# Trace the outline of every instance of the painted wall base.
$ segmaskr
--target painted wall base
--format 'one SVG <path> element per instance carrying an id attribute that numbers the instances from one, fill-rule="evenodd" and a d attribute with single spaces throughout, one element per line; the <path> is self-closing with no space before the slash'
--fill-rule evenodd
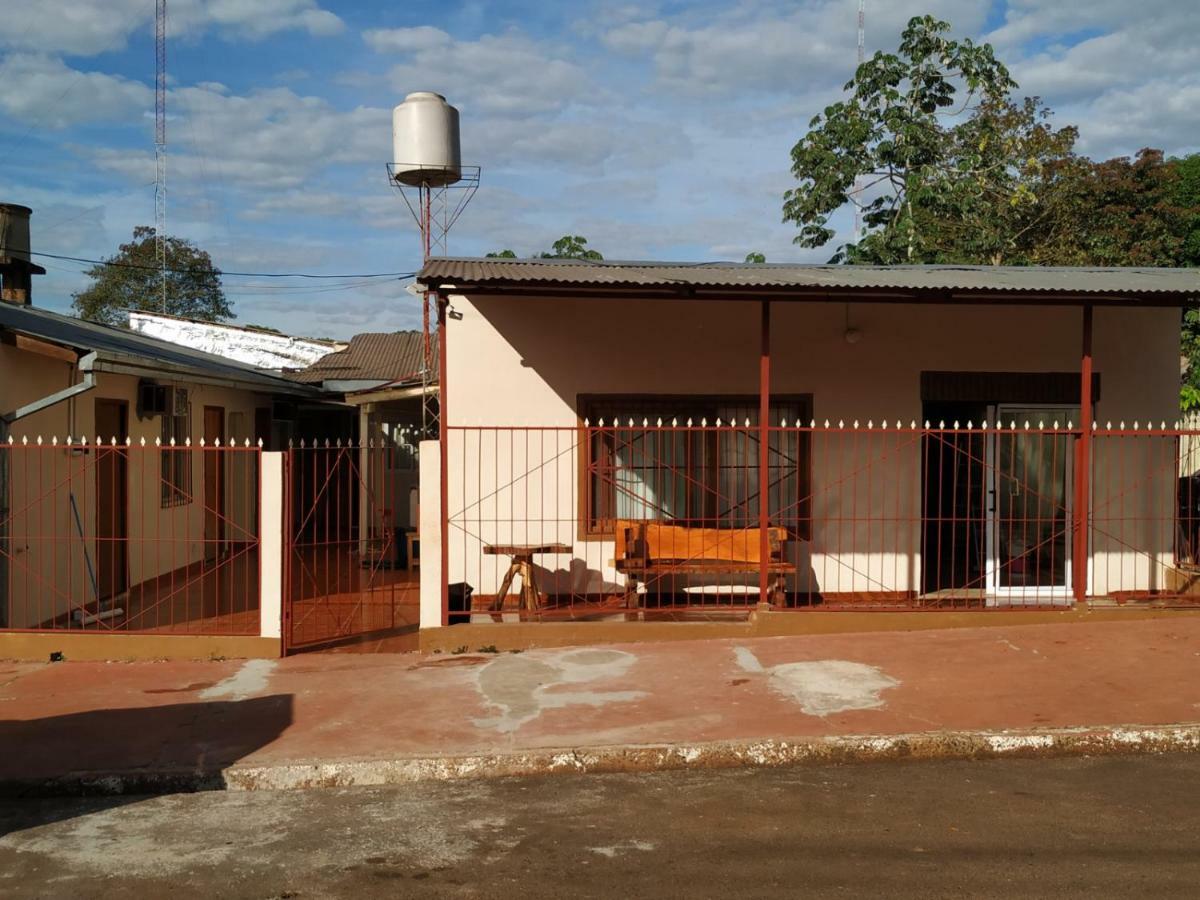
<path id="1" fill-rule="evenodd" d="M 1088 623 L 1197 615 L 1197 611 L 1182 609 L 1091 609 L 1082 606 L 1059 610 L 931 612 L 752 612 L 745 622 L 647 622 L 632 621 L 467 623 L 419 631 L 420 652 L 474 652 L 484 648 L 502 651 L 617 643 L 900 631 L 909 631 L 1041 624 Z"/>
<path id="2" fill-rule="evenodd" d="M 47 662 L 53 652 L 61 652 L 67 661 L 185 660 L 205 660 L 217 658 L 279 658 L 282 654 L 281 639 L 252 636 L 208 636 L 194 635 L 21 633 L 0 633 L 0 659 Z"/>

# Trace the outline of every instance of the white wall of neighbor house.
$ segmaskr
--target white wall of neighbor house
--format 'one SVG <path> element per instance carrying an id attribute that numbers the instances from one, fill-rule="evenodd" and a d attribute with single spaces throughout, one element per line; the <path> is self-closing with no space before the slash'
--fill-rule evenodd
<path id="1" fill-rule="evenodd" d="M 140 418 L 137 414 L 137 377 L 100 372 L 94 389 L 13 423 L 9 430 L 14 442 L 8 455 L 11 519 L 8 530 L 13 557 L 9 567 L 10 627 L 32 627 L 93 599 L 88 563 L 96 565 L 96 501 L 95 440 L 133 442 L 128 457 L 128 581 L 131 586 L 198 562 L 204 555 L 205 468 L 201 451 L 192 452 L 190 502 L 162 508 L 160 453 L 153 444 L 163 434 L 161 417 Z M 9 411 L 79 382 L 80 376 L 74 364 L 0 344 L 0 406 Z M 225 524 L 220 537 L 234 545 L 258 536 L 258 489 L 257 452 L 223 450 Z M 190 396 L 190 431 L 195 445 L 203 433 L 204 406 L 224 408 L 226 440 L 253 440 L 255 409 L 270 405 L 270 398 L 250 391 L 157 378 L 157 382 L 186 388 Z M 95 434 L 95 402 L 106 398 L 127 404 L 128 435 Z M 80 517 L 77 525 L 70 505 L 72 494 Z"/>
<path id="2" fill-rule="evenodd" d="M 572 557 L 544 557 L 543 591 L 599 592 L 620 586 L 611 540 L 582 540 L 579 525 L 579 461 L 574 439 L 579 394 L 757 394 L 761 310 L 757 302 L 467 297 L 454 295 L 450 301 L 463 318 L 448 322 L 447 404 L 451 426 L 556 427 L 561 431 L 505 432 L 452 431 L 448 447 L 451 581 L 462 577 L 484 594 L 494 591 L 507 566 L 507 558 L 482 556 L 483 543 L 563 541 L 573 547 Z M 807 303 L 772 304 L 772 394 L 811 394 L 816 421 L 907 424 L 922 417 L 921 371 L 1076 372 L 1080 364 L 1083 312 L 1077 307 Z M 920 443 L 893 446 L 884 465 L 872 458 L 881 442 L 816 440 L 812 458 L 814 535 L 789 548 L 803 579 L 814 579 L 822 591 L 904 591 L 919 590 L 921 529 Z M 1095 593 L 1161 587 L 1173 560 L 1174 463 L 1165 457 L 1163 438 L 1097 439 L 1094 496 L 1098 505 L 1092 578 Z M 1179 311 L 1171 308 L 1101 308 L 1095 310 L 1094 365 L 1103 382 L 1096 413 L 1098 423 L 1174 422 L 1178 415 Z M 876 472 L 873 481 L 835 488 L 854 469 Z M 848 325 L 862 334 L 853 345 L 844 339 Z"/>

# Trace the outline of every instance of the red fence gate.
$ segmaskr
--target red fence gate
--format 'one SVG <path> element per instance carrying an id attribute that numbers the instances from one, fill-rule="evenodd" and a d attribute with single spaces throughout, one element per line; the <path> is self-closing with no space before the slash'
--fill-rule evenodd
<path id="1" fill-rule="evenodd" d="M 414 447 L 399 443 L 334 443 L 302 444 L 285 452 L 285 502 L 284 637 L 288 651 L 323 646 L 374 634 L 416 631 L 418 620 L 418 587 L 413 555 L 416 488 L 418 477 Z"/>

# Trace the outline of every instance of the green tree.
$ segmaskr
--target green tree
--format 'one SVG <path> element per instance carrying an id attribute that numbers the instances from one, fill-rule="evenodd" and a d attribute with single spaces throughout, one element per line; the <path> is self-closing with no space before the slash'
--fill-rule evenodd
<path id="1" fill-rule="evenodd" d="M 784 194 L 783 219 L 800 227 L 794 242 L 806 247 L 822 247 L 835 235 L 828 218 L 858 194 L 858 185 L 869 199 L 860 203 L 865 231 L 878 233 L 869 253 L 880 262 L 918 262 L 927 250 L 919 210 L 923 204 L 950 199 L 942 195 L 950 183 L 985 180 L 987 163 L 971 159 L 943 121 L 974 107 L 1002 108 L 1016 84 L 989 45 L 948 38 L 949 23 L 927 16 L 910 19 L 896 54 L 879 52 L 862 64 L 845 87 L 851 96 L 828 107 L 811 121 L 809 131 L 792 149 L 792 172 L 801 184 Z M 968 196 L 984 192 L 982 186 L 965 185 L 958 190 Z M 967 96 L 959 100 L 960 84 Z M 841 254 L 853 260 L 853 252 Z"/>
<path id="2" fill-rule="evenodd" d="M 588 242 L 585 237 L 578 235 L 565 235 L 553 243 L 551 250 L 538 253 L 532 258 L 553 259 L 568 259 L 603 260 L 601 253 L 587 247 Z M 484 258 L 502 258 L 515 259 L 519 256 L 509 248 L 498 251 L 488 252 Z"/>
<path id="3" fill-rule="evenodd" d="M 1018 103 L 1008 100 L 982 102 L 965 121 L 948 130 L 945 174 L 912 209 L 912 220 L 921 240 L 921 261 L 942 263 L 1027 264 L 1034 262 L 1040 248 L 1057 236 L 1072 233 L 1078 224 L 1071 219 L 1074 210 L 1071 188 L 1087 167 L 1073 152 L 1078 130 L 1071 126 L 1056 129 L 1050 124 L 1051 112 L 1036 96 Z M 908 246 L 908 234 L 882 230 L 866 236 L 857 250 L 867 256 L 876 244 L 895 259 L 897 244 Z"/>
<path id="4" fill-rule="evenodd" d="M 85 271 L 93 280 L 89 287 L 73 295 L 73 308 L 82 318 L 114 326 L 126 326 L 125 311 L 132 310 L 162 312 L 183 317 L 218 322 L 235 318 L 221 285 L 221 271 L 215 267 L 209 254 L 188 241 L 177 237 L 168 237 L 166 241 L 166 302 L 164 307 L 160 272 L 156 260 L 155 231 L 152 227 L 138 226 L 134 228 L 132 241 L 121 245 L 115 255 Z"/>
<path id="5" fill-rule="evenodd" d="M 765 254 L 755 251 L 747 253 L 744 260 L 745 263 L 754 264 L 762 264 L 766 263 L 766 259 Z"/>
<path id="6" fill-rule="evenodd" d="M 603 256 L 598 251 L 586 248 L 588 242 L 585 237 L 577 235 L 565 235 L 553 243 L 551 252 L 541 252 L 540 257 L 545 259 L 549 258 L 595 260 L 603 260 Z"/>

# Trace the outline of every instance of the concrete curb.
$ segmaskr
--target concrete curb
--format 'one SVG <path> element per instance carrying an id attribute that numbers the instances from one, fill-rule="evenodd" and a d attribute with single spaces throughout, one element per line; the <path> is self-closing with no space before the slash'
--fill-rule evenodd
<path id="1" fill-rule="evenodd" d="M 256 765 L 236 764 L 218 772 L 172 770 L 69 774 L 52 778 L 0 780 L 0 798 L 63 796 L 182 793 L 211 790 L 250 791 L 386 785 L 431 781 L 571 773 L 649 772 L 666 770 L 788 766 L 807 763 L 847 763 L 892 760 L 958 760 L 1200 752 L 1200 723 L 1154 727 L 1117 726 L 1052 729 L 1027 732 L 941 732 L 883 736 L 852 736 L 671 745 L 536 750 L 523 753 L 309 762 Z"/>

